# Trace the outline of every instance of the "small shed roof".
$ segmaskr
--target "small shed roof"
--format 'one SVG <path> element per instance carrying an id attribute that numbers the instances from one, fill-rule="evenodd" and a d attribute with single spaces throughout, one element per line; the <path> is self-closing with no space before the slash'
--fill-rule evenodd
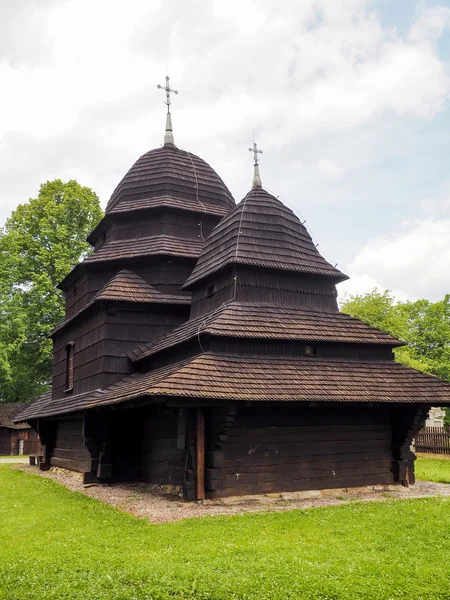
<path id="1" fill-rule="evenodd" d="M 0 427 L 11 429 L 25 429 L 29 428 L 29 424 L 22 422 L 20 423 L 16 423 L 12 420 L 16 414 L 29 405 L 25 403 L 0 403 Z"/>

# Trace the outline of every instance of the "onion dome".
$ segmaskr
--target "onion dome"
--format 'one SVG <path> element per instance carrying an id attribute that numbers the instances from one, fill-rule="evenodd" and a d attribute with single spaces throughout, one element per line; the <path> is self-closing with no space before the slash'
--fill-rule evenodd
<path id="1" fill-rule="evenodd" d="M 215 171 L 203 160 L 197 156 L 167 143 L 162 147 L 149 151 L 139 158 L 120 182 L 114 191 L 106 208 L 106 214 L 119 211 L 123 206 L 130 210 L 134 208 L 146 208 L 144 201 L 148 200 L 150 205 L 152 199 L 166 196 L 185 200 L 189 206 L 200 207 L 202 212 L 210 207 L 220 207 L 226 212 L 234 208 L 235 204 L 232 196 L 226 185 Z"/>
<path id="2" fill-rule="evenodd" d="M 210 276 L 231 263 L 294 272 L 312 276 L 331 277 L 335 283 L 345 280 L 346 276 L 326 261 L 320 254 L 307 230 L 295 214 L 280 201 L 260 187 L 254 187 L 232 212 L 227 215 L 214 229 L 207 241 L 192 273 L 184 285 L 184 289 L 189 289 L 194 284 Z"/>

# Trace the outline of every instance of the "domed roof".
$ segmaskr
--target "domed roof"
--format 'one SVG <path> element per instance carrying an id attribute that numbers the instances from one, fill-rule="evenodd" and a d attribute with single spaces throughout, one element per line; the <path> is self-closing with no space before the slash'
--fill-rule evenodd
<path id="1" fill-rule="evenodd" d="M 133 201 L 139 201 L 136 207 L 143 208 L 142 200 L 168 196 L 206 205 L 201 209 L 208 213 L 208 206 L 221 208 L 227 211 L 235 207 L 235 202 L 228 188 L 219 176 L 207 163 L 197 156 L 167 143 L 162 147 L 149 151 L 139 158 L 123 178 L 114 191 L 106 208 L 106 213 L 120 209 L 121 202 L 129 209 L 133 209 Z"/>
<path id="2" fill-rule="evenodd" d="M 320 254 L 307 230 L 295 214 L 280 201 L 260 187 L 255 187 L 247 195 L 213 230 L 204 247 L 193 271 L 183 287 L 187 289 L 197 282 L 209 276 L 229 264 L 235 263 L 294 272 L 310 275 L 332 277 L 336 282 L 346 280 L 346 276 L 326 261 Z"/>

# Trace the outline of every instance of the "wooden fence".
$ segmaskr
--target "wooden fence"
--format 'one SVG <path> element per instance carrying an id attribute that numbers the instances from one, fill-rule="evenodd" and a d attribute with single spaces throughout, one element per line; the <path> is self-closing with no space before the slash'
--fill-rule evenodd
<path id="1" fill-rule="evenodd" d="M 428 427 L 421 430 L 415 440 L 415 450 L 418 452 L 436 454 L 445 454 L 450 455 L 450 426 L 446 426 L 442 427 Z"/>

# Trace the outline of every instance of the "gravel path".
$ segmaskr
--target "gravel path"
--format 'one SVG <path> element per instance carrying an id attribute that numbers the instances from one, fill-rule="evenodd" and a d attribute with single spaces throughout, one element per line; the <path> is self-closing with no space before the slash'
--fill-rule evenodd
<path id="1" fill-rule="evenodd" d="M 268 495 L 264 496 L 248 496 L 201 502 L 184 502 L 180 497 L 157 494 L 148 484 L 138 483 L 95 484 L 85 485 L 81 482 L 81 476 L 56 468 L 46 472 L 39 471 L 36 467 L 18 465 L 12 468 L 18 468 L 28 473 L 55 480 L 69 489 L 99 500 L 137 517 L 146 519 L 153 523 L 162 523 L 197 517 L 239 514 L 263 511 L 281 511 L 302 508 L 320 507 L 343 504 L 355 501 L 382 501 L 390 499 L 420 498 L 434 496 L 450 496 L 450 485 L 430 482 L 420 481 L 410 488 L 399 486 L 379 486 L 360 488 L 329 490 Z"/>
<path id="2" fill-rule="evenodd" d="M 0 464 L 12 464 L 16 463 L 23 464 L 27 464 L 29 461 L 28 457 L 16 456 L 0 456 Z"/>

